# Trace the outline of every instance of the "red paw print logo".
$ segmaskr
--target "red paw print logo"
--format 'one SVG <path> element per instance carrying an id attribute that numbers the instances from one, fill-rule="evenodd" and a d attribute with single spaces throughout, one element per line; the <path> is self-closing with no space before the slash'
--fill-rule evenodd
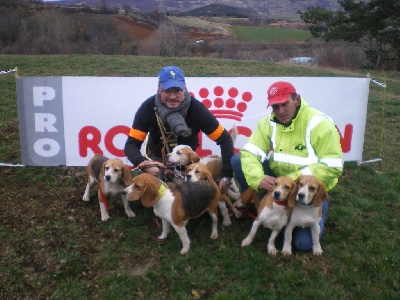
<path id="1" fill-rule="evenodd" d="M 253 98 L 252 94 L 247 91 L 239 95 L 239 92 L 237 88 L 233 87 L 229 88 L 226 92 L 222 86 L 216 86 L 210 94 L 209 88 L 201 88 L 199 91 L 199 95 L 202 99 L 202 103 L 214 114 L 216 118 L 223 118 L 241 121 L 243 116 L 243 112 L 247 110 L 247 105 Z"/>

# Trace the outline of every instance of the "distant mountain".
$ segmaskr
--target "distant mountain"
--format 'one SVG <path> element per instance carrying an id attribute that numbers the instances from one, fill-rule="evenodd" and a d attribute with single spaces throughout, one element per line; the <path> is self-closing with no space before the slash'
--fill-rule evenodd
<path id="1" fill-rule="evenodd" d="M 270 18 L 293 17 L 299 17 L 298 11 L 305 11 L 309 7 L 320 6 L 332 10 L 337 10 L 339 7 L 337 0 L 220 0 L 218 1 L 212 0 L 128 0 L 66 0 L 62 1 L 55 1 L 54 4 L 65 5 L 69 5 L 73 4 L 86 5 L 92 7 L 106 6 L 110 8 L 119 7 L 128 7 L 136 11 L 143 12 L 152 12 L 156 11 L 164 13 L 171 12 L 175 14 L 189 11 L 213 4 L 220 4 L 238 8 L 244 10 L 246 14 L 250 12 L 263 17 Z"/>

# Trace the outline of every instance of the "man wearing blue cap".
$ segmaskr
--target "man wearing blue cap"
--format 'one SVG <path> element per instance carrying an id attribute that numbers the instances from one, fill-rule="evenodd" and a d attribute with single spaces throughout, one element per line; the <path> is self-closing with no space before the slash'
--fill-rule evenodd
<path id="1" fill-rule="evenodd" d="M 144 101 L 135 114 L 132 127 L 125 145 L 125 154 L 132 164 L 153 175 L 158 175 L 160 170 L 155 164 L 161 167 L 165 161 L 164 157 L 177 145 L 183 144 L 188 145 L 195 151 L 199 145 L 198 132 L 203 132 L 220 146 L 223 165 L 223 177 L 219 185 L 222 192 L 226 192 L 233 173 L 230 160 L 234 153 L 233 142 L 229 133 L 219 122 L 216 118 L 201 102 L 190 95 L 186 87 L 184 74 L 180 68 L 175 66 L 168 66 L 161 69 L 158 76 L 158 89 L 156 94 Z M 142 145 L 147 137 L 147 143 L 145 151 L 148 158 L 142 155 L 141 150 Z M 150 163 L 153 167 L 142 168 Z"/>

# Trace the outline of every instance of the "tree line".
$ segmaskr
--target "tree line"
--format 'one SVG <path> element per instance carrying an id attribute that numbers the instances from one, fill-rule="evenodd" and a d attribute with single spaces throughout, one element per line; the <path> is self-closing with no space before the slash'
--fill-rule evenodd
<path id="1" fill-rule="evenodd" d="M 253 47 L 230 37 L 204 41 L 198 44 L 190 38 L 188 29 L 169 22 L 167 16 L 156 11 L 145 17 L 152 22 L 153 32 L 147 39 L 139 38 L 134 35 L 130 24 L 121 20 L 129 20 L 132 10 L 127 6 L 120 9 L 109 7 L 106 0 L 100 1 L 96 9 L 84 6 L 68 8 L 45 4 L 41 1 L 17 0 L 0 0 L 0 54 L 81 54 L 175 56 L 202 56 L 232 59 L 243 59 L 281 61 L 293 56 L 312 56 L 318 59 L 318 65 L 337 67 L 370 67 L 400 70 L 400 0 L 338 0 L 342 10 L 333 12 L 320 7 L 309 8 L 306 12 L 299 12 L 303 21 L 309 25 L 309 29 L 315 39 L 300 47 L 289 42 L 278 45 L 265 45 L 256 51 Z"/>
<path id="2" fill-rule="evenodd" d="M 310 24 L 309 29 L 313 36 L 317 38 L 321 38 L 326 41 L 338 40 L 342 40 L 350 42 L 355 42 L 361 45 L 370 63 L 377 68 L 382 67 L 386 69 L 391 69 L 400 70 L 400 0 L 370 0 L 366 1 L 354 0 L 339 0 L 338 2 L 342 9 L 334 12 L 321 7 L 309 8 L 306 12 L 301 13 L 301 17 L 304 22 Z"/>

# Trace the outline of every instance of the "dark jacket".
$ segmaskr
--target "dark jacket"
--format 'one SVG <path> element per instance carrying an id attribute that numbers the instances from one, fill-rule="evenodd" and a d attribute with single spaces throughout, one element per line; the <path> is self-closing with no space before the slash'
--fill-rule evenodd
<path id="1" fill-rule="evenodd" d="M 192 97 L 190 105 L 185 118 L 188 127 L 192 130 L 192 134 L 188 137 L 179 136 L 177 139 L 177 144 L 189 145 L 194 150 L 198 149 L 199 143 L 198 133 L 202 131 L 211 139 L 215 141 L 220 146 L 223 165 L 223 176 L 232 177 L 233 173 L 230 160 L 233 155 L 233 142 L 231 137 L 227 130 L 225 130 L 216 118 L 200 101 Z M 141 152 L 142 145 L 148 133 L 149 133 L 146 152 L 147 154 L 161 158 L 162 156 L 161 150 L 163 146 L 161 137 L 161 133 L 154 110 L 155 106 L 155 94 L 142 103 L 135 115 L 132 127 L 125 145 L 125 154 L 133 165 L 137 165 L 146 159 Z"/>

